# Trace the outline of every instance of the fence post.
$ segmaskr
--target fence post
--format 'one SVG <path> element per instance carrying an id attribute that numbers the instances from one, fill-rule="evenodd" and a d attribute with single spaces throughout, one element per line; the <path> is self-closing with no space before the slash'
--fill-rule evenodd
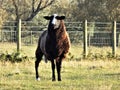
<path id="1" fill-rule="evenodd" d="M 17 52 L 21 53 L 20 52 L 21 48 L 21 20 L 20 18 L 18 24 L 19 22 L 18 26 L 17 37 Z"/>
<path id="2" fill-rule="evenodd" d="M 88 46 L 87 41 L 87 20 L 85 20 L 84 25 L 84 31 L 83 32 L 84 36 L 83 40 L 84 38 L 83 42 L 84 40 L 84 53 L 83 51 L 84 55 L 84 58 L 86 58 L 88 53 L 87 48 L 88 47 L 87 44 Z"/>
<path id="3" fill-rule="evenodd" d="M 113 31 L 112 35 L 113 33 L 112 37 L 113 35 L 112 39 L 113 37 L 112 44 L 112 54 L 115 58 L 116 54 L 116 21 L 114 21 L 113 24 L 113 28 L 112 33 Z"/>

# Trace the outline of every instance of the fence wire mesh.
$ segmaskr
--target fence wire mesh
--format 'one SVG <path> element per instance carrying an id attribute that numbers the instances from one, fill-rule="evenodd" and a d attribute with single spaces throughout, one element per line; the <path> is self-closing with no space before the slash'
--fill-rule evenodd
<path id="1" fill-rule="evenodd" d="M 97 53 L 97 52 L 101 53 L 106 50 L 105 49 L 105 48 L 109 48 L 108 49 L 107 53 L 108 52 L 110 51 L 111 53 L 112 43 L 113 45 L 112 38 L 112 23 L 110 22 L 90 22 L 86 23 L 89 25 L 87 27 L 88 31 L 87 36 L 88 48 L 88 52 Z M 37 22 L 37 23 L 22 21 L 21 32 L 21 38 L 22 42 L 21 42 L 23 46 L 33 45 L 37 45 L 38 41 L 38 39 L 41 34 L 44 30 L 47 30 L 47 23 L 45 24 L 41 22 Z M 75 45 L 75 44 L 79 45 L 80 48 L 83 48 L 83 31 L 83 23 L 81 22 L 65 22 L 66 27 L 67 31 L 68 32 L 70 37 L 71 43 Z M 15 31 L 16 26 L 15 25 L 16 22 L 12 21 L 7 21 L 9 22 L 5 22 L 5 23 L 1 29 L 0 32 L 0 43 L 6 43 L 4 42 L 11 43 L 16 43 L 17 39 L 17 31 Z M 119 50 L 120 42 L 120 23 L 117 23 L 116 41 L 118 51 Z M 82 54 L 83 49 L 78 51 L 82 52 L 80 53 Z M 0 48 L 2 48 L 1 45 Z M 119 54 L 119 52 L 116 53 Z"/>

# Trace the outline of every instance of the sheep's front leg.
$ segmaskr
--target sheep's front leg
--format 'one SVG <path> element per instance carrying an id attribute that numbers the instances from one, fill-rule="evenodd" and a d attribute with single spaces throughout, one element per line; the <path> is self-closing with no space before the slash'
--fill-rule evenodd
<path id="1" fill-rule="evenodd" d="M 55 65 L 54 60 L 51 60 L 52 72 L 52 81 L 53 81 L 57 80 L 55 78 Z"/>
<path id="2" fill-rule="evenodd" d="M 58 77 L 58 81 L 61 81 L 61 66 L 62 60 L 60 59 L 58 60 L 56 60 L 57 73 Z"/>

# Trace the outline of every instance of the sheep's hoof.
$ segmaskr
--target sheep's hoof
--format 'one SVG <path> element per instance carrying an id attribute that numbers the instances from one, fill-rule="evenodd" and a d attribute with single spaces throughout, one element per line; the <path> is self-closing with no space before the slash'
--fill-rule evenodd
<path id="1" fill-rule="evenodd" d="M 37 81 L 41 81 L 40 80 L 39 76 L 38 78 L 36 78 Z"/>
<path id="2" fill-rule="evenodd" d="M 60 79 L 58 79 L 58 81 L 63 81 Z"/>

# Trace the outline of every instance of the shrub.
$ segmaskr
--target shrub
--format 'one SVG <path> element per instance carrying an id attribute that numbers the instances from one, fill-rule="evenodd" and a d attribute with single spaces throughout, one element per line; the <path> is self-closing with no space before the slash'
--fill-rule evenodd
<path id="1" fill-rule="evenodd" d="M 12 54 L 8 54 L 7 52 L 5 53 L 0 54 L 0 61 L 9 61 L 13 63 L 16 62 L 21 62 L 27 60 L 28 60 L 30 59 L 26 56 L 24 56 L 17 52 L 13 52 Z"/>

